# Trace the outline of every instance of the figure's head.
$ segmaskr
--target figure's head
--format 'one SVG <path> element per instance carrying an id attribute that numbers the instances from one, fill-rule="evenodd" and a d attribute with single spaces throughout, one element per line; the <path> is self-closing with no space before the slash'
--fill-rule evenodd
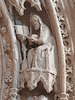
<path id="1" fill-rule="evenodd" d="M 38 100 L 48 100 L 48 98 L 43 95 L 39 96 Z"/>
<path id="2" fill-rule="evenodd" d="M 30 18 L 30 23 L 35 30 L 39 30 L 40 26 L 39 17 L 38 15 L 32 15 Z"/>
<path id="3" fill-rule="evenodd" d="M 39 96 L 33 96 L 33 99 L 31 100 L 48 100 L 48 98 L 43 95 Z"/>

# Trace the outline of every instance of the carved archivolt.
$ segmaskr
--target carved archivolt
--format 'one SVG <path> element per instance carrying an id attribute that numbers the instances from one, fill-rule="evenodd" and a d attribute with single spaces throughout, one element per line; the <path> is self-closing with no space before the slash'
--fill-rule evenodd
<path id="1" fill-rule="evenodd" d="M 71 37 L 67 26 L 66 17 L 63 13 L 64 12 L 60 9 L 62 9 L 60 4 L 61 3 L 57 1 L 59 0 L 55 0 L 55 5 L 56 3 L 55 8 L 57 14 L 57 18 L 59 23 L 60 30 L 62 37 L 64 49 L 65 60 L 66 64 L 66 70 L 68 75 L 69 72 L 72 73 L 73 68 L 72 70 L 73 67 L 71 66 L 73 66 L 72 63 L 71 59 L 72 55 L 73 50 L 72 52 L 72 50 Z M 69 70 L 69 71 L 68 72 L 68 70 Z"/>
<path id="2" fill-rule="evenodd" d="M 1 100 L 16 100 L 18 89 L 17 89 L 19 74 L 20 67 L 19 62 L 18 50 L 17 45 L 17 40 L 15 35 L 13 17 L 14 16 L 11 17 L 8 10 L 12 7 L 14 6 L 20 15 L 21 15 L 25 14 L 23 13 L 25 9 L 24 7 L 24 3 L 27 1 L 31 3 L 31 6 L 36 8 L 38 12 L 39 11 L 42 10 L 41 6 L 41 2 L 45 8 L 47 12 L 49 19 L 50 19 L 52 32 L 53 32 L 57 42 L 58 53 L 59 59 L 59 66 L 60 72 L 59 70 L 60 84 L 60 89 L 59 93 L 56 94 L 56 99 L 58 96 L 59 100 L 67 100 L 67 94 L 68 92 L 72 93 L 73 91 L 73 82 L 72 78 L 73 68 L 72 59 L 70 58 L 73 58 L 73 53 L 72 46 L 71 35 L 68 30 L 67 24 L 66 17 L 63 12 L 62 9 L 62 7 L 61 0 L 45 0 L 47 1 L 39 0 L 8 0 L 8 2 L 3 0 L 0 0 L 0 22 L 3 22 L 1 23 L 0 24 L 0 38 L 2 38 L 1 42 L 2 48 L 1 46 L 2 51 L 3 63 L 2 67 L 3 69 L 3 76 L 1 92 Z M 7 7 L 6 3 L 10 4 L 9 5 L 9 9 L 7 9 Z M 13 11 L 11 8 L 12 14 L 13 15 Z M 22 75 L 22 81 L 24 80 Z M 22 84 L 22 88 L 23 86 L 25 84 Z M 4 93 L 5 95 L 2 94 Z"/>
<path id="3" fill-rule="evenodd" d="M 55 9 L 57 16 L 59 26 L 62 39 L 64 52 L 65 59 L 66 73 L 66 88 L 67 92 L 73 92 L 73 77 L 72 79 L 73 67 L 72 58 L 73 58 L 72 54 L 73 54 L 72 46 L 71 35 L 70 37 L 71 33 L 70 35 L 67 25 L 68 26 L 66 19 L 66 15 L 63 13 L 62 8 L 64 8 L 60 6 L 63 6 L 59 3 L 63 3 L 62 2 L 58 0 L 54 0 Z"/>

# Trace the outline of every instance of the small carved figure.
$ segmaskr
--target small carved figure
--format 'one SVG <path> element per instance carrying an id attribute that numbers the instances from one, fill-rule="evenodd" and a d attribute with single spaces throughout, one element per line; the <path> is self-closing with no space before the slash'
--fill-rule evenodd
<path id="1" fill-rule="evenodd" d="M 0 10 L 0 18 L 2 18 L 2 12 Z"/>
<path id="2" fill-rule="evenodd" d="M 6 27 L 2 27 L 0 30 L 2 36 L 4 36 L 6 32 L 7 28 L 6 30 Z"/>
<path id="3" fill-rule="evenodd" d="M 4 100 L 7 100 L 8 98 L 9 91 L 10 90 L 6 89 L 4 91 Z"/>

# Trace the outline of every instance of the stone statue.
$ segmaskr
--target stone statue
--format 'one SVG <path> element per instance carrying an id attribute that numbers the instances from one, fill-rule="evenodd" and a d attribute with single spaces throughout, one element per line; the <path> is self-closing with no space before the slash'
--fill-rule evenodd
<path id="1" fill-rule="evenodd" d="M 74 25 L 72 18 L 74 19 L 75 0 L 71 0 L 68 2 L 63 2 L 63 0 L 0 0 L 0 100 L 18 100 L 21 98 L 17 95 L 19 95 L 25 100 L 32 100 L 33 96 L 37 96 L 33 98 L 36 100 L 47 100 L 46 97 L 50 100 L 56 99 L 65 100 L 71 99 L 75 100 L 75 84 L 74 77 L 75 79 L 74 68 L 74 55 L 75 45 L 73 45 L 74 41 L 74 31 L 73 33 L 75 23 Z M 56 41 L 55 40 L 51 33 L 50 29 L 47 25 L 51 26 L 52 33 L 53 33 L 56 39 Z M 30 13 L 34 14 L 34 12 L 40 15 L 41 16 L 35 15 L 33 15 L 29 18 Z M 22 38 L 20 37 L 16 38 L 17 33 L 22 36 Z M 69 9 L 64 11 L 62 10 L 67 7 Z M 66 12 L 68 11 L 70 13 L 66 15 Z M 44 95 L 44 97 L 38 97 L 42 95 Z M 40 18 L 44 16 L 43 20 Z M 57 49 L 56 47 L 56 43 L 57 41 Z M 70 14 L 73 15 L 74 16 L 70 16 Z M 29 26 L 29 22 L 30 20 L 30 24 Z M 58 48 L 58 52 L 57 54 L 57 50 Z M 19 31 L 16 30 L 18 29 Z"/>
<path id="2" fill-rule="evenodd" d="M 26 81 L 27 83 L 27 85 L 30 90 L 32 90 L 37 87 L 37 84 L 40 80 L 43 83 L 44 87 L 48 93 L 52 91 L 53 90 L 53 86 L 55 82 L 56 73 L 57 73 L 55 66 L 56 65 L 55 62 L 55 55 L 56 57 L 55 52 L 56 48 L 55 41 L 54 37 L 52 36 L 50 30 L 47 25 L 46 26 L 38 15 L 32 15 L 30 18 L 30 36 L 26 36 L 25 34 L 19 34 L 16 36 L 20 39 L 24 39 L 23 40 L 27 39 L 28 43 L 27 45 L 29 44 L 30 49 L 28 49 L 27 58 L 26 56 L 27 61 L 25 62 L 28 62 L 24 65 L 25 67 L 25 71 L 21 71 L 21 79 L 22 79 L 21 81 L 22 85 L 21 83 L 21 88 L 23 87 L 24 89 L 24 85 L 23 85 Z"/>
<path id="3" fill-rule="evenodd" d="M 51 71 L 51 73 L 55 74 L 56 72 L 54 61 L 53 54 L 51 53 L 54 53 L 54 49 L 55 49 L 52 43 L 52 38 L 54 42 L 55 41 L 52 35 L 51 34 L 50 29 L 42 22 L 41 18 L 37 15 L 33 15 L 30 19 L 30 37 L 28 39 L 29 43 L 31 47 L 31 48 L 28 53 L 28 67 L 31 68 L 45 69 Z M 52 65 L 52 66 L 49 65 L 53 64 Z"/>

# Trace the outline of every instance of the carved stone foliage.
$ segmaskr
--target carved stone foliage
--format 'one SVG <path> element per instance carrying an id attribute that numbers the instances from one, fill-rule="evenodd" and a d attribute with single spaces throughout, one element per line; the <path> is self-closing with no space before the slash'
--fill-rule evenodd
<path id="1" fill-rule="evenodd" d="M 42 10 L 41 5 L 41 4 L 40 0 L 12 0 L 8 0 L 9 3 L 16 8 L 16 9 L 20 15 L 24 15 L 24 10 L 27 8 L 24 7 L 24 3 L 27 1 L 31 4 L 31 7 L 35 7 L 37 10 L 38 11 Z"/>
<path id="2" fill-rule="evenodd" d="M 69 33 L 66 21 L 66 17 L 63 12 L 62 9 L 61 5 L 59 0 L 53 0 L 55 8 L 55 10 L 56 12 L 59 25 L 62 37 L 64 49 L 65 60 L 66 66 L 66 77 L 67 81 L 66 84 L 67 88 L 66 86 L 67 92 L 68 94 L 68 92 L 72 93 L 73 91 L 73 80 L 72 76 L 73 70 L 72 55 L 73 51 L 72 52 L 72 47 L 70 33 Z"/>
<path id="3" fill-rule="evenodd" d="M 4 91 L 4 100 L 16 100 L 17 94 L 17 89 L 15 88 L 11 88 L 10 90 L 6 89 Z"/>
<path id="4" fill-rule="evenodd" d="M 17 91 L 17 90 L 14 89 L 16 88 L 12 88 L 13 77 L 12 73 L 13 63 L 12 59 L 12 55 L 11 51 L 12 53 L 11 45 L 8 32 L 7 33 L 8 30 L 4 21 L 3 22 L 4 19 L 2 14 L 0 11 L 0 21 L 3 23 L 0 23 L 0 32 L 2 39 L 2 48 L 3 52 L 2 50 L 3 55 L 2 53 L 3 57 L 3 63 L 2 61 L 3 65 L 3 79 L 2 90 L 3 88 L 2 92 L 3 90 L 2 95 L 2 100 L 16 100 L 16 99 L 17 93 L 16 95 Z"/>
<path id="5" fill-rule="evenodd" d="M 12 79 L 12 72 L 11 74 L 12 68 L 12 61 L 10 57 L 10 50 L 11 52 L 10 44 L 4 44 L 3 49 L 4 47 L 4 54 L 5 52 L 4 57 L 6 65 L 5 80 L 6 87 L 4 88 L 10 88 L 11 87 Z"/>

